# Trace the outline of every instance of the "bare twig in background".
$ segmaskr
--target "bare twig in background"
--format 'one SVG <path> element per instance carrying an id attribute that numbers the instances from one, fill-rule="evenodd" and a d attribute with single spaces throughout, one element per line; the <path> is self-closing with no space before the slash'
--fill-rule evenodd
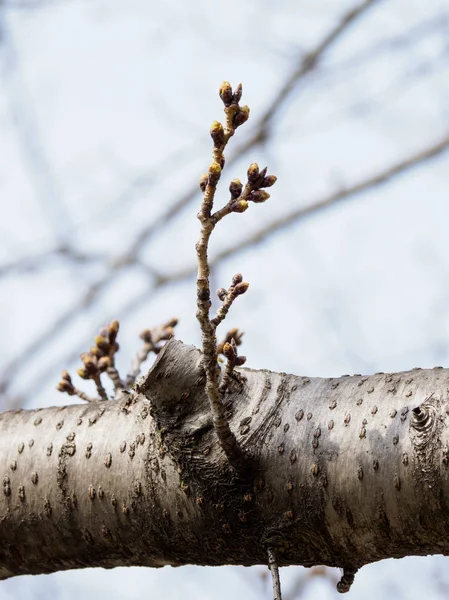
<path id="1" fill-rule="evenodd" d="M 22 273 L 27 273 L 35 271 L 45 267 L 48 259 L 62 260 L 76 264 L 81 265 L 92 263 L 97 263 L 106 262 L 108 258 L 107 255 L 100 253 L 86 253 L 67 245 L 61 245 L 53 249 L 40 252 L 11 261 L 6 263 L 0 264 L 0 277 L 13 274 Z"/>
<path id="2" fill-rule="evenodd" d="M 174 327 L 178 324 L 178 319 L 172 318 L 171 320 L 153 329 L 146 329 L 140 333 L 140 337 L 144 343 L 142 348 L 136 355 L 132 363 L 130 371 L 126 378 L 126 382 L 127 386 L 132 386 L 135 382 L 141 370 L 141 366 L 147 359 L 151 352 L 158 354 L 165 342 L 174 336 Z"/>
<path id="3" fill-rule="evenodd" d="M 320 41 L 304 56 L 300 57 L 298 66 L 271 100 L 261 118 L 257 121 L 252 134 L 248 141 L 241 145 L 227 161 L 229 167 L 251 149 L 269 138 L 268 126 L 279 112 L 281 106 L 305 76 L 317 67 L 321 59 L 329 48 L 344 35 L 351 25 L 373 5 L 381 0 L 366 0 L 356 7 L 347 11 Z M 166 211 L 161 214 L 157 219 L 143 228 L 135 238 L 129 247 L 117 261 L 117 265 L 125 264 L 130 265 L 145 245 L 185 207 L 197 196 L 197 184 L 193 184 L 175 203 L 168 206 Z M 38 0 L 34 2 L 30 0 L 24 4 L 41 4 Z M 110 274 L 110 279 L 116 276 L 115 272 Z"/>

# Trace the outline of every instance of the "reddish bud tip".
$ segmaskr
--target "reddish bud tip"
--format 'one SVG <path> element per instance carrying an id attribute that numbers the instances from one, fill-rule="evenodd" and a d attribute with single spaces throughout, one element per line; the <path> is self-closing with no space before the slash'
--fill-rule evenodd
<path id="1" fill-rule="evenodd" d="M 234 289 L 234 293 L 237 295 L 241 295 L 243 294 L 247 291 L 249 287 L 249 283 L 247 282 L 241 282 L 236 285 Z"/>

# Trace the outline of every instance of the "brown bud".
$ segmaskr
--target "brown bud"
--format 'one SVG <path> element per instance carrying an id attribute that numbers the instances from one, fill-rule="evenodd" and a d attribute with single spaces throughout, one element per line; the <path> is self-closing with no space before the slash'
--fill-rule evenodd
<path id="1" fill-rule="evenodd" d="M 214 186 L 217 184 L 220 178 L 221 174 L 221 168 L 219 164 L 215 161 L 210 165 L 209 170 L 208 181 L 209 185 Z"/>
<path id="2" fill-rule="evenodd" d="M 238 200 L 238 201 L 231 203 L 230 207 L 232 212 L 241 213 L 245 212 L 247 210 L 248 206 L 248 202 L 245 200 Z"/>
<path id="3" fill-rule="evenodd" d="M 264 178 L 260 186 L 261 187 L 269 187 L 273 186 L 276 182 L 277 181 L 277 177 L 274 175 L 269 175 L 265 177 Z"/>
<path id="4" fill-rule="evenodd" d="M 223 346 L 223 351 L 224 356 L 230 360 L 234 360 L 236 358 L 235 351 L 231 343 L 226 342 Z"/>
<path id="5" fill-rule="evenodd" d="M 216 293 L 217 293 L 218 298 L 222 301 L 224 301 L 226 297 L 228 292 L 227 291 L 225 288 L 221 288 L 219 289 L 218 289 Z"/>
<path id="6" fill-rule="evenodd" d="M 203 174 L 200 179 L 199 185 L 202 192 L 204 193 L 206 189 L 208 181 L 208 176 L 207 174 Z"/>
<path id="7" fill-rule="evenodd" d="M 64 380 L 70 383 L 71 383 L 71 377 L 67 371 L 65 370 L 63 370 L 61 374 L 62 381 L 63 380 Z"/>
<path id="8" fill-rule="evenodd" d="M 152 343 L 152 333 L 151 329 L 144 329 L 140 334 L 140 338 L 146 343 Z"/>
<path id="9" fill-rule="evenodd" d="M 112 362 L 109 356 L 105 356 L 101 358 L 100 358 L 98 362 L 98 370 L 101 372 L 106 371 L 112 364 Z"/>
<path id="10" fill-rule="evenodd" d="M 231 194 L 231 199 L 233 200 L 239 197 L 242 191 L 243 187 L 242 182 L 238 179 L 233 179 L 230 184 L 229 186 L 229 190 Z"/>
<path id="11" fill-rule="evenodd" d="M 66 380 L 61 380 L 56 387 L 58 391 L 66 393 L 70 395 L 74 395 L 75 394 L 75 390 L 72 384 L 71 384 Z"/>
<path id="12" fill-rule="evenodd" d="M 114 342 L 117 336 L 119 329 L 119 322 L 115 319 L 108 327 L 109 340 L 112 344 Z"/>
<path id="13" fill-rule="evenodd" d="M 235 114 L 233 120 L 233 124 L 235 128 L 239 127 L 247 121 L 249 117 L 250 111 L 249 107 L 245 105 L 245 106 L 240 107 L 239 111 Z"/>
<path id="14" fill-rule="evenodd" d="M 234 91 L 233 98 L 233 103 L 237 104 L 240 102 L 242 95 L 242 85 L 243 84 L 239 83 Z"/>
<path id="15" fill-rule="evenodd" d="M 86 369 L 82 368 L 79 368 L 77 371 L 78 375 L 83 379 L 89 379 L 90 377 Z"/>
<path id="16" fill-rule="evenodd" d="M 99 358 L 103 356 L 104 354 L 104 353 L 101 349 L 96 346 L 92 346 L 90 349 L 89 354 L 90 354 L 96 358 Z"/>
<path id="17" fill-rule="evenodd" d="M 217 121 L 213 121 L 210 131 L 211 137 L 216 148 L 222 147 L 225 141 L 225 136 L 223 127 L 221 123 Z"/>
<path id="18" fill-rule="evenodd" d="M 226 337 L 226 341 L 232 342 L 231 341 L 233 338 L 237 346 L 241 344 L 241 339 L 243 335 L 243 332 L 239 332 L 239 328 L 233 328 L 227 332 Z"/>
<path id="19" fill-rule="evenodd" d="M 171 339 L 174 335 L 174 331 L 172 327 L 165 327 L 167 328 L 163 329 L 159 337 L 160 340 L 167 340 Z"/>
<path id="20" fill-rule="evenodd" d="M 240 282 L 235 286 L 234 291 L 235 295 L 241 295 L 245 293 L 248 289 L 249 287 L 249 283 L 247 282 Z"/>
<path id="21" fill-rule="evenodd" d="M 259 177 L 259 167 L 257 163 L 252 163 L 249 167 L 247 173 L 248 183 L 252 184 L 256 183 Z"/>
<path id="22" fill-rule="evenodd" d="M 219 163 L 222 171 L 225 165 L 226 161 L 224 154 L 222 154 L 219 159 Z"/>
<path id="23" fill-rule="evenodd" d="M 79 356 L 84 364 L 85 368 L 89 371 L 95 370 L 96 366 L 96 359 L 89 353 L 83 353 Z"/>
<path id="24" fill-rule="evenodd" d="M 219 91 L 219 95 L 221 99 L 225 106 L 229 106 L 232 102 L 233 98 L 232 88 L 229 82 L 225 81 L 221 84 Z"/>
<path id="25" fill-rule="evenodd" d="M 163 325 L 163 327 L 175 327 L 178 323 L 178 319 L 176 318 L 172 318 Z"/>
<path id="26" fill-rule="evenodd" d="M 107 340 L 105 336 L 98 335 L 100 336 L 96 336 L 94 341 L 95 341 L 96 346 L 106 353 L 109 352 L 110 346 L 108 339 Z"/>
<path id="27" fill-rule="evenodd" d="M 256 203 L 261 203 L 265 202 L 269 197 L 270 199 L 270 194 L 264 190 L 253 190 L 250 194 L 248 198 L 248 200 L 253 202 Z"/>
<path id="28" fill-rule="evenodd" d="M 238 366 L 242 366 L 247 361 L 246 356 L 237 356 L 235 360 L 235 365 Z"/>
<path id="29" fill-rule="evenodd" d="M 217 354 L 221 354 L 223 353 L 223 349 L 224 345 L 225 342 L 220 342 L 219 344 L 218 342 L 217 349 Z"/>
<path id="30" fill-rule="evenodd" d="M 238 273 L 239 274 L 235 274 L 232 279 L 232 286 L 235 286 L 243 281 L 243 277 L 242 274 Z"/>

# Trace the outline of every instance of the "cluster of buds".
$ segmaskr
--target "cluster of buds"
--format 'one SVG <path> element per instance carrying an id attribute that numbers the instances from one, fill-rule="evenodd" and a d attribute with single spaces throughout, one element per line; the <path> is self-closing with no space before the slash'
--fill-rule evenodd
<path id="1" fill-rule="evenodd" d="M 76 394 L 76 389 L 72 382 L 71 377 L 67 371 L 63 369 L 61 376 L 61 380 L 57 386 L 57 390 L 61 392 L 66 393 L 71 396 Z"/>
<path id="2" fill-rule="evenodd" d="M 80 357 L 84 366 L 78 369 L 78 375 L 84 379 L 92 379 L 96 382 L 99 378 L 100 374 L 108 370 L 109 368 L 114 367 L 114 356 L 120 347 L 116 341 L 119 328 L 119 322 L 115 320 L 106 327 L 100 330 L 99 335 L 95 337 L 95 345 L 91 347 L 90 352 L 82 353 Z"/>
<path id="3" fill-rule="evenodd" d="M 267 166 L 260 171 L 257 163 L 252 163 L 249 167 L 247 173 L 247 183 L 245 188 L 239 179 L 232 180 L 229 187 L 229 191 L 231 196 L 229 203 L 230 208 L 232 212 L 242 213 L 246 211 L 250 202 L 259 203 L 265 202 L 271 195 L 261 188 L 265 188 L 273 186 L 276 182 L 277 178 L 273 175 L 267 175 Z"/>
<path id="4" fill-rule="evenodd" d="M 235 367 L 239 367 L 245 364 L 246 360 L 246 356 L 239 356 L 237 346 L 241 344 L 241 335 L 236 328 L 235 330 L 229 331 L 226 337 L 230 341 L 224 341 L 221 346 L 218 347 L 219 351 L 224 355 L 227 360 L 226 368 L 218 390 L 223 394 L 228 390 L 231 379 L 233 375 L 240 379 L 238 373 L 234 371 Z M 239 342 L 237 342 L 235 337 L 229 337 L 234 332 Z"/>
<path id="5" fill-rule="evenodd" d="M 200 180 L 200 190 L 205 193 L 208 185 L 212 188 L 216 187 L 220 179 L 222 171 L 225 165 L 225 158 L 223 152 L 230 138 L 234 135 L 236 128 L 240 126 L 248 120 L 250 112 L 248 106 L 241 106 L 239 104 L 242 94 L 242 86 L 240 83 L 233 92 L 230 82 L 223 82 L 220 87 L 219 94 L 222 101 L 223 101 L 226 120 L 225 126 L 218 121 L 213 121 L 210 129 L 210 133 L 214 147 L 213 155 L 214 159 L 210 166 L 207 173 L 203 174 Z"/>
<path id="6" fill-rule="evenodd" d="M 240 346 L 242 343 L 242 338 L 245 332 L 240 332 L 238 328 L 232 328 L 227 332 L 224 340 L 217 345 L 217 354 L 225 354 L 223 352 L 225 344 L 229 344 L 233 341 L 236 346 Z"/>
<path id="7" fill-rule="evenodd" d="M 246 356 L 239 356 L 238 353 L 237 343 L 235 341 L 233 337 L 230 342 L 226 342 L 223 346 L 223 354 L 226 358 L 228 362 L 232 367 L 238 366 L 242 366 L 246 361 Z"/>
<path id="8" fill-rule="evenodd" d="M 216 315 L 211 319 L 211 324 L 216 328 L 225 318 L 236 297 L 246 293 L 249 287 L 249 282 L 244 282 L 241 274 L 235 274 L 232 280 L 231 286 L 227 290 L 224 288 L 217 289 L 217 296 L 222 301 L 222 305 L 217 311 Z"/>
<path id="9" fill-rule="evenodd" d="M 241 106 L 239 105 L 242 95 L 242 84 L 239 84 L 233 92 L 230 82 L 225 81 L 221 85 L 219 91 L 219 95 L 224 105 L 226 114 L 231 117 L 231 124 L 234 129 L 244 124 L 248 120 L 250 111 L 249 107 L 245 105 Z"/>
<path id="10" fill-rule="evenodd" d="M 131 369 L 127 376 L 126 381 L 127 385 L 130 386 L 134 384 L 140 372 L 142 363 L 147 360 L 150 353 L 158 354 L 166 342 L 174 336 L 174 329 L 178 322 L 178 319 L 172 317 L 172 319 L 155 328 L 143 330 L 140 334 L 140 338 L 143 340 L 144 344 L 140 351 L 136 355 L 132 363 Z"/>
<path id="11" fill-rule="evenodd" d="M 114 321 L 110 324 L 101 330 L 89 352 L 82 353 L 80 357 L 83 364 L 77 371 L 78 375 L 85 380 L 91 379 L 95 382 L 98 394 L 102 400 L 108 400 L 108 396 L 101 382 L 100 377 L 102 373 L 107 372 L 114 384 L 115 389 L 123 389 L 124 385 L 115 367 L 114 360 L 114 356 L 120 347 L 116 341 L 119 328 L 119 321 Z M 82 399 L 89 402 L 95 400 L 79 390 L 73 385 L 71 377 L 67 371 L 63 371 L 60 381 L 57 386 L 57 390 L 71 395 L 76 395 Z"/>
<path id="12" fill-rule="evenodd" d="M 225 288 L 221 288 L 217 291 L 217 295 L 219 299 L 223 302 L 231 295 L 236 296 L 244 294 L 248 290 L 249 286 L 249 282 L 243 282 L 243 278 L 241 274 L 235 274 L 232 280 L 231 286 L 226 290 Z"/>
<path id="13" fill-rule="evenodd" d="M 178 322 L 178 318 L 173 318 L 165 323 L 153 329 L 145 329 L 140 333 L 140 337 L 146 345 L 150 345 L 152 346 L 151 350 L 158 354 L 163 345 L 160 344 L 160 342 L 167 341 L 173 337 L 175 333 L 174 328 Z"/>

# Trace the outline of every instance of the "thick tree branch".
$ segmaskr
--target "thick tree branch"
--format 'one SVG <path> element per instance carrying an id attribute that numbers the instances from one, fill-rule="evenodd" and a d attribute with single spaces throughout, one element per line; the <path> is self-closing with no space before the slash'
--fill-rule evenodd
<path id="1" fill-rule="evenodd" d="M 227 396 L 230 426 L 245 451 L 258 459 L 249 481 L 235 479 L 216 440 L 206 396 L 200 351 L 172 340 L 161 351 L 154 366 L 133 394 L 125 394 L 117 401 L 9 412 L 0 415 L 0 453 L 3 469 L 0 496 L 0 578 L 92 566 L 203 564 L 267 564 L 267 547 L 274 551 L 278 566 L 322 564 L 344 568 L 343 587 L 348 586 L 353 573 L 364 564 L 389 557 L 449 553 L 446 531 L 449 525 L 449 430 L 447 425 L 449 369 L 439 369 L 324 379 L 245 369 L 246 386 L 235 386 Z"/>

